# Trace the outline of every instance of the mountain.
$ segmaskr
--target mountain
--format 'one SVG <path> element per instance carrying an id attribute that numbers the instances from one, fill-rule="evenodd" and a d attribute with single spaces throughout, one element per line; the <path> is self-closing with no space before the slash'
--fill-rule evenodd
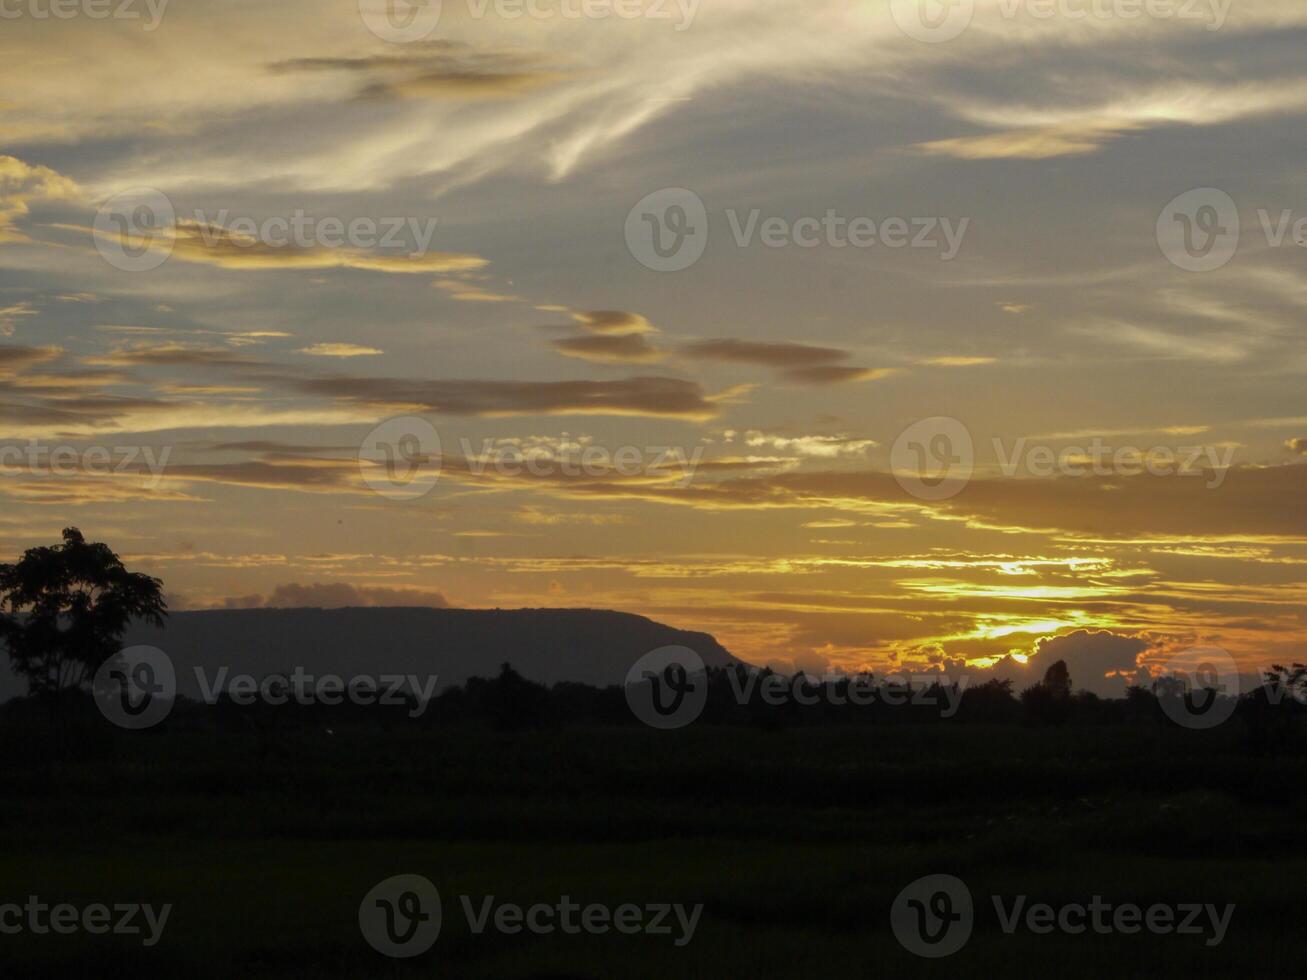
<path id="1" fill-rule="evenodd" d="M 484 610 L 372 607 L 327 609 L 255 609 L 170 613 L 163 630 L 140 624 L 128 630 L 123 646 L 150 645 L 165 651 L 175 664 L 179 693 L 196 699 L 201 693 L 194 667 L 202 667 L 210 683 L 220 668 L 258 678 L 299 668 L 310 674 L 350 676 L 390 674 L 438 675 L 437 691 L 475 676 L 494 677 L 502 662 L 510 662 L 521 675 L 540 682 L 577 681 L 595 685 L 621 684 L 635 660 L 661 646 L 680 645 L 694 649 L 708 665 L 719 666 L 740 662 L 708 634 L 679 630 L 637 615 L 604 610 L 570 609 Z M 23 693 L 17 678 L 9 675 L 0 686 L 0 699 Z"/>

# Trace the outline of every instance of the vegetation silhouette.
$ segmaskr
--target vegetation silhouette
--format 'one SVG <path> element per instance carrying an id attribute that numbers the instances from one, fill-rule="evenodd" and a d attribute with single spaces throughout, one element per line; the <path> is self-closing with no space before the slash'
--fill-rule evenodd
<path id="1" fill-rule="evenodd" d="M 1161 705 L 1170 689 L 1127 688 L 1127 697 L 1109 700 L 1087 691 L 1072 692 L 1054 676 L 1015 695 L 1011 679 L 993 679 L 964 689 L 938 682 L 912 684 L 869 674 L 825 680 L 800 673 L 791 678 L 770 669 L 738 665 L 705 669 L 706 702 L 701 713 L 687 726 L 751 730 L 778 735 L 794 729 L 1059 727 L 1140 730 L 1142 728 L 1182 728 Z M 379 703 L 327 703 L 292 698 L 278 705 L 259 699 L 239 703 L 221 692 L 211 704 L 180 696 L 166 721 L 150 731 L 214 731 L 256 737 L 265 755 L 283 741 L 312 730 L 338 732 L 360 728 L 396 733 L 450 729 L 470 725 L 507 734 L 596 727 L 639 728 L 644 726 L 629 707 L 628 690 L 621 685 L 597 686 L 573 681 L 545 684 L 525 677 L 505 661 L 496 676 L 448 686 L 422 705 L 411 693 Z M 1291 695 L 1271 679 L 1300 671 L 1307 677 L 1307 666 L 1268 676 L 1267 684 L 1237 699 L 1232 723 L 1246 754 L 1297 754 L 1307 748 L 1307 694 Z M 15 699 L 0 711 L 14 717 L 33 699 Z M 94 713 L 90 698 L 82 698 L 82 710 Z M 778 683 L 768 695 L 768 678 Z"/>
<path id="2" fill-rule="evenodd" d="M 89 543 L 75 526 L 62 530 L 62 544 L 28 549 L 17 563 L 0 565 L 0 639 L 7 649 L 13 671 L 26 680 L 29 696 L 44 705 L 50 718 L 58 717 L 68 702 L 86 703 L 85 693 L 99 668 L 121 651 L 121 638 L 132 620 L 142 620 L 161 627 L 167 613 L 160 579 L 127 570 L 118 556 L 104 543 Z M 67 725 L 61 725 L 60 751 L 68 732 Z"/>
<path id="3" fill-rule="evenodd" d="M 1058 660 L 1047 668 L 1043 681 L 1023 691 L 1021 695 L 1021 702 L 1028 721 L 1037 725 L 1063 724 L 1069 718 L 1072 708 L 1073 698 L 1069 671 L 1064 661 Z"/>

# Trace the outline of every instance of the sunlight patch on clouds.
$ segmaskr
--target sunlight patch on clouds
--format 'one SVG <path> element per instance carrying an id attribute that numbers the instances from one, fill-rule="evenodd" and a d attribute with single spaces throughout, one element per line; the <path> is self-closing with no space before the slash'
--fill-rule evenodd
<path id="1" fill-rule="evenodd" d="M 298 349 L 298 353 L 321 357 L 346 358 L 381 355 L 383 351 L 379 349 L 350 343 L 326 342 L 311 345 Z"/>
<path id="2" fill-rule="evenodd" d="M 0 155 L 0 243 L 27 240 L 25 236 L 15 227 L 18 220 L 28 217 L 30 205 L 35 202 L 58 200 L 70 201 L 78 199 L 82 193 L 74 181 L 44 166 L 33 166 L 12 156 Z"/>
<path id="3" fill-rule="evenodd" d="M 1038 160 L 1095 153 L 1106 143 L 1141 125 L 1137 123 L 1113 122 L 1088 120 L 1080 123 L 1010 130 L 995 133 L 930 141 L 918 144 L 913 148 L 923 154 L 969 160 L 1016 159 Z"/>

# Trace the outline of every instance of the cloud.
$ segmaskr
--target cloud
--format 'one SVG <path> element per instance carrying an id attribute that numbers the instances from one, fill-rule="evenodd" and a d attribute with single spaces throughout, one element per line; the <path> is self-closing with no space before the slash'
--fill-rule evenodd
<path id="1" fill-rule="evenodd" d="M 303 407 L 235 401 L 230 404 L 168 401 L 142 396 L 61 398 L 43 405 L 0 404 L 0 420 L 28 424 L 57 423 L 70 427 L 140 426 L 140 430 L 205 425 L 304 424 L 339 424 L 364 420 L 378 411 L 409 411 L 466 416 L 555 415 L 632 415 L 700 420 L 716 416 L 719 401 L 730 394 L 709 396 L 697 382 L 662 376 L 641 376 L 604 380 L 529 381 L 444 379 L 433 380 L 308 373 L 254 358 L 231 349 L 169 344 L 154 347 L 134 346 L 82 358 L 83 364 L 105 367 L 171 367 L 224 370 L 258 383 L 261 390 L 276 389 L 329 400 L 332 406 Z M 0 364 L 23 365 L 59 356 L 59 350 L 0 346 Z"/>
<path id="2" fill-rule="evenodd" d="M 0 155 L 0 243 L 26 240 L 26 236 L 16 229 L 16 222 L 28 216 L 30 204 L 40 201 L 61 200 L 77 200 L 82 193 L 74 181 L 46 167 L 30 165 L 12 156 Z"/>
<path id="3" fill-rule="evenodd" d="M 1201 333 L 1192 328 L 1171 330 L 1124 321 L 1100 319 L 1089 323 L 1066 327 L 1067 332 L 1101 341 L 1112 346 L 1129 348 L 1170 360 L 1183 359 L 1225 364 L 1246 360 L 1260 340 L 1246 327 L 1230 326 L 1226 329 Z"/>
<path id="4" fill-rule="evenodd" d="M 1012 679 L 1018 692 L 1041 681 L 1048 668 L 1059 659 L 1066 662 L 1074 690 L 1088 690 L 1102 697 L 1123 697 L 1127 686 L 1150 683 L 1151 674 L 1139 664 L 1140 657 L 1152 647 L 1149 641 L 1140 637 L 1119 635 L 1110 631 L 1077 630 L 1068 634 L 1039 638 L 1025 665 L 1010 657 L 1005 657 L 993 666 L 992 675 L 1000 679 Z M 986 671 L 977 681 L 989 679 Z"/>
<path id="5" fill-rule="evenodd" d="M 579 525 L 608 526 L 626 524 L 632 520 L 629 516 L 621 514 L 603 514 L 588 512 L 572 512 L 544 511 L 534 506 L 524 506 L 512 515 L 514 521 L 535 526 L 566 526 Z"/>
<path id="6" fill-rule="evenodd" d="M 1169 78 L 1143 87 L 1119 71 L 1099 72 L 1100 85 L 1090 91 L 1085 84 L 1085 76 L 1096 72 L 1092 62 L 1078 78 L 1068 73 L 1047 76 L 1048 85 L 1030 87 L 1036 101 L 1003 100 L 990 102 L 979 96 L 958 97 L 950 108 L 964 120 L 999 130 L 988 133 L 924 142 L 911 148 L 920 153 L 969 160 L 1010 159 L 1038 160 L 1090 154 L 1128 133 L 1174 125 L 1211 126 L 1247 118 L 1301 113 L 1307 106 L 1307 81 L 1297 77 L 1272 80 L 1254 79 L 1235 83 Z M 1099 100 L 1087 103 L 1083 92 L 1091 91 Z"/>
<path id="7" fill-rule="evenodd" d="M 371 607 L 407 607 L 448 608 L 449 604 L 444 595 L 438 592 L 425 589 L 360 586 L 342 582 L 303 584 L 292 582 L 276 586 L 268 596 L 254 595 L 230 598 L 224 602 L 224 608 L 320 608 Z"/>
<path id="8" fill-rule="evenodd" d="M 564 338 L 550 342 L 554 349 L 566 355 L 596 362 L 620 363 L 625 362 L 647 362 L 659 360 L 664 354 L 649 343 L 642 334 L 603 335 L 599 334 Z"/>
<path id="9" fill-rule="evenodd" d="M 827 384 L 880 379 L 896 373 L 896 369 L 876 369 L 838 364 L 852 356 L 850 351 L 788 342 L 756 342 L 726 337 L 687 344 L 679 352 L 689 358 L 762 365 L 777 369 L 789 380 L 809 384 Z"/>
<path id="10" fill-rule="evenodd" d="M 360 26 L 356 5 L 313 7 L 289 0 L 231 19 L 204 3 L 168 12 L 168 57 L 142 60 L 140 30 L 73 19 L 58 36 L 59 57 L 84 65 L 77 73 L 43 71 L 51 52 L 35 25 L 7 22 L 0 132 L 103 196 L 144 183 L 164 189 L 178 204 L 261 214 L 287 201 L 325 214 L 428 214 L 468 232 L 450 248 L 513 263 L 494 279 L 469 270 L 404 278 L 323 273 L 216 274 L 226 255 L 134 276 L 113 273 L 88 249 L 4 245 L 0 307 L 25 303 L 17 322 L 82 355 L 104 355 L 121 338 L 156 346 L 97 372 L 32 363 L 0 387 L 3 432 L 96 433 L 184 425 L 177 465 L 232 464 L 183 472 L 173 485 L 202 496 L 244 497 L 217 483 L 360 493 L 358 470 L 334 459 L 381 418 L 438 405 L 469 415 L 515 414 L 531 420 L 580 405 L 675 419 L 730 412 L 735 425 L 763 425 L 767 442 L 704 460 L 692 486 L 604 477 L 576 487 L 472 486 L 450 462 L 450 484 L 421 511 L 437 527 L 508 527 L 539 534 L 531 553 L 630 552 L 667 516 L 645 501 L 758 511 L 696 522 L 695 547 L 717 559 L 762 535 L 779 567 L 813 549 L 808 519 L 847 520 L 860 544 L 837 550 L 847 560 L 1003 546 L 1133 556 L 1109 583 L 1138 591 L 1084 598 L 921 592 L 850 564 L 783 608 L 764 596 L 711 595 L 692 581 L 661 594 L 564 579 L 568 594 L 711 620 L 709 605 L 852 648 L 903 632 L 962 636 L 995 611 L 1002 627 L 1082 615 L 1098 623 L 1220 609 L 1229 622 L 1263 617 L 1262 585 L 1301 579 L 1303 546 L 1266 543 L 1305 537 L 1294 512 L 1304 486 L 1270 465 L 1208 492 L 1199 477 L 1021 485 L 978 477 L 954 501 L 922 503 L 883 473 L 811 473 L 862 467 L 855 444 L 808 431 L 864 433 L 860 422 L 812 422 L 822 411 L 875 422 L 867 433 L 889 442 L 905 420 L 947 410 L 972 424 L 980 447 L 1027 424 L 1035 405 L 1048 432 L 1198 420 L 1270 460 L 1304 462 L 1302 423 L 1251 431 L 1239 420 L 1285 412 L 1304 356 L 1291 346 L 1307 297 L 1290 250 L 1263 251 L 1252 210 L 1279 207 L 1298 163 L 1282 138 L 1293 120 L 1249 120 L 1252 112 L 1297 113 L 1303 4 L 1240 1 L 1219 37 L 1175 23 L 988 22 L 999 0 L 983 0 L 968 34 L 946 45 L 905 44 L 883 4 L 725 2 L 680 34 L 669 24 L 469 21 L 464 5 L 446 4 L 440 32 L 478 44 L 385 45 Z M 676 184 L 702 192 L 716 219 L 728 204 L 793 216 L 825 205 L 794 194 L 797 174 L 812 179 L 815 159 L 827 202 L 971 213 L 989 229 L 983 254 L 947 267 L 882 251 L 711 251 L 693 271 L 673 277 L 646 276 L 623 249 L 620 219 L 648 189 Z M 1224 101 L 1239 122 L 1203 133 L 1216 146 L 1268 146 L 1269 160 L 1218 159 L 1245 217 L 1244 248 L 1224 272 L 1185 284 L 1226 306 L 1140 308 L 1148 292 L 1179 280 L 1155 246 L 1152 225 L 1169 197 L 1207 181 L 1187 128 Z M 400 516 L 373 496 L 294 499 L 315 512 L 309 523 L 252 526 L 269 551 L 314 551 L 304 528 L 367 520 L 369 540 Z M 524 498 L 584 515 L 618 509 L 638 525 L 611 535 L 510 523 Z M 584 355 L 635 359 L 728 329 L 742 337 L 730 356 L 673 359 L 674 368 L 595 369 Z M 830 114 L 803 154 L 767 154 L 777 135 L 775 89 Z M 236 337 L 180 336 L 185 324 L 314 327 L 261 349 L 287 366 L 232 358 Z M 707 381 L 580 387 L 579 377 L 639 373 L 700 377 L 755 383 L 746 417 Z M 382 356 L 333 362 L 291 352 L 325 338 L 357 335 L 361 316 Z M 860 386 L 796 391 L 790 386 L 870 377 L 866 365 L 898 364 L 937 384 Z M 120 523 L 127 535 L 166 535 L 174 511 L 145 499 Z M 966 355 L 999 349 L 1012 397 L 995 403 Z M 348 574 L 294 570 L 278 578 L 388 583 L 390 553 Z M 605 422 L 611 438 L 684 441 L 685 425 Z M 237 427 L 290 423 L 304 427 L 256 431 L 227 457 L 181 448 L 183 439 L 240 439 Z M 479 600 L 511 599 L 536 587 L 468 574 Z M 10 226 L 33 236 L 52 207 L 32 197 Z M 117 338 L 92 332 L 97 319 L 170 326 Z M 800 606 L 839 602 L 843 622 L 813 629 Z M 739 343 L 800 336 L 806 341 L 743 360 Z M 1086 200 L 1112 199 L 1113 214 L 1076 235 Z M 550 319 L 565 327 L 518 351 L 519 327 Z M 1247 294 L 1274 266 L 1286 289 L 1263 305 Z M 519 293 L 570 301 L 545 313 L 505 306 Z M 946 574 L 1035 586 L 1034 577 L 970 568 Z M 475 439 L 503 426 L 460 419 L 440 426 Z M 307 388 L 316 371 L 383 375 Z M 234 513 L 207 533 L 249 535 L 248 515 Z M 993 157 L 1064 158 L 1058 166 L 984 164 Z M 447 355 L 432 372 L 419 357 L 437 334 Z M 533 374 L 532 354 L 583 356 Z M 985 645 L 986 655 L 1032 644 L 1037 633 Z M 624 301 L 648 315 L 571 309 Z M 886 151 L 925 140 L 936 152 L 916 158 Z M 99 307 L 53 301 L 86 289 L 102 299 Z M 1247 314 L 1279 331 L 1273 338 L 1233 319 Z M 501 56 L 498 41 L 537 48 L 520 58 Z M 1128 324 L 1084 335 L 1067 329 L 1102 322 Z M 1222 373 L 1177 357 L 1249 369 Z M 1167 179 L 1131 182 L 1131 166 Z M 1203 398 L 1222 379 L 1229 398 Z"/>
<path id="11" fill-rule="evenodd" d="M 561 415 L 644 415 L 706 420 L 716 414 L 716 407 L 696 382 L 660 376 L 641 376 L 610 380 L 534 381 L 470 380 L 424 380 L 336 375 L 321 377 L 287 377 L 283 380 L 302 392 L 374 407 L 454 415 L 504 416 L 534 414 Z"/>
<path id="12" fill-rule="evenodd" d="M 469 72 L 443 71 L 426 73 L 394 81 L 377 83 L 369 86 L 360 92 L 360 98 L 389 98 L 466 99 L 515 97 L 557 82 L 566 76 L 555 72 Z"/>
<path id="13" fill-rule="evenodd" d="M 11 378 L 34 366 L 48 363 L 58 359 L 63 353 L 60 348 L 52 346 L 37 347 L 18 345 L 0 345 L 0 378 Z"/>
<path id="14" fill-rule="evenodd" d="M 749 430 L 743 434 L 743 442 L 752 449 L 766 448 L 781 452 L 788 452 L 802 457 L 834 459 L 844 457 L 864 457 L 868 450 L 878 445 L 875 440 L 854 438 L 846 435 L 805 435 L 792 437 L 764 432 L 759 430 Z M 728 438 L 727 443 L 734 439 Z"/>
<path id="15" fill-rule="evenodd" d="M 213 464 L 169 463 L 163 477 L 164 484 L 200 482 L 267 490 L 278 490 L 330 494 L 364 494 L 370 492 L 361 478 L 360 462 L 353 459 L 312 458 L 294 456 L 286 458 L 269 457 L 265 459 Z"/>
<path id="16" fill-rule="evenodd" d="M 314 356 L 340 358 L 381 355 L 384 351 L 374 348 L 348 343 L 317 343 L 304 348 L 300 348 L 297 352 Z"/>
<path id="17" fill-rule="evenodd" d="M 65 354 L 60 348 L 0 344 L 0 420 L 5 437 L 66 438 L 125 431 L 150 432 L 176 428 L 228 426 L 354 424 L 376 420 L 373 412 L 345 405 L 313 406 L 287 404 L 284 399 L 251 399 L 238 396 L 261 393 L 263 387 L 202 384 L 185 386 L 165 381 L 153 386 L 138 382 L 136 394 L 95 390 L 138 381 L 131 375 L 115 369 L 125 367 L 178 367 L 186 369 L 244 370 L 253 375 L 270 368 L 229 349 L 164 345 L 156 348 L 134 347 L 79 359 L 82 364 L 110 370 L 64 369 Z M 213 400 L 214 395 L 237 395 L 230 401 Z M 180 394 L 185 398 L 160 398 L 157 394 Z"/>
<path id="18" fill-rule="evenodd" d="M 1073 477 L 1042 479 L 972 479 L 954 499 L 930 503 L 912 497 L 890 473 L 878 471 L 799 471 L 675 487 L 638 488 L 597 483 L 583 488 L 588 494 L 720 510 L 818 509 L 839 514 L 889 516 L 913 515 L 981 528 L 1069 535 L 1069 540 L 1110 538 L 1126 542 L 1160 535 L 1198 544 L 1208 540 L 1263 538 L 1307 543 L 1307 508 L 1284 507 L 1284 501 L 1307 497 L 1307 463 L 1229 469 L 1219 490 L 1208 487 L 1210 472 L 1192 476 L 1155 476 Z"/>
<path id="19" fill-rule="evenodd" d="M 214 452 L 238 452 L 279 454 L 290 455 L 345 451 L 356 452 L 358 447 L 353 445 L 339 445 L 333 446 L 290 443 L 271 440 L 242 440 L 240 441 L 205 444 L 204 449 Z"/>
<path id="20" fill-rule="evenodd" d="M 257 386 L 245 385 L 213 384 L 162 383 L 157 386 L 156 390 L 163 394 L 191 396 L 238 395 L 247 395 L 258 394 L 261 389 Z"/>
<path id="21" fill-rule="evenodd" d="M 617 310 L 593 310 L 589 311 L 572 311 L 571 316 L 586 330 L 593 334 L 614 335 L 639 334 L 657 332 L 655 327 L 644 317 L 638 314 Z"/>
<path id="22" fill-rule="evenodd" d="M 660 360 L 664 353 L 648 342 L 645 335 L 658 333 L 658 329 L 642 315 L 622 310 L 596 310 L 580 311 L 568 310 L 569 315 L 586 332 L 582 335 L 573 336 L 551 341 L 551 346 L 564 355 L 600 363 L 646 363 Z"/>
<path id="23" fill-rule="evenodd" d="M 499 293 L 465 279 L 434 280 L 433 286 L 448 293 L 451 299 L 464 302 L 500 303 L 521 301 L 521 297 L 513 294 Z"/>
<path id="24" fill-rule="evenodd" d="M 1097 152 L 1106 143 L 1139 126 L 1137 123 L 1084 121 L 1080 123 L 1012 130 L 975 136 L 950 138 L 916 144 L 914 149 L 923 154 L 970 160 L 1012 159 L 1040 160 L 1058 157 L 1083 155 Z"/>
<path id="25" fill-rule="evenodd" d="M 21 318 L 37 315 L 32 302 L 24 301 L 4 307 L 0 307 L 0 335 L 12 336 Z"/>
<path id="26" fill-rule="evenodd" d="M 152 346 L 135 346 L 122 348 L 105 354 L 87 356 L 82 359 L 84 364 L 103 366 L 170 366 L 193 367 L 229 367 L 253 365 L 257 363 L 251 357 L 223 348 L 208 348 L 172 343 Z"/>
<path id="27" fill-rule="evenodd" d="M 849 358 L 850 352 L 844 350 L 786 342 L 771 343 L 746 341 L 730 338 L 724 338 L 697 342 L 687 345 L 681 349 L 681 353 L 692 358 L 701 358 L 741 363 L 757 364 L 786 369 L 797 366 L 821 365 Z"/>
<path id="28" fill-rule="evenodd" d="M 108 370 L 66 370 L 57 372 L 40 373 L 29 371 L 7 380 L 8 384 L 24 393 L 35 395 L 39 394 L 63 397 L 75 389 L 102 387 L 129 383 L 134 379 L 127 373 Z"/>
<path id="29" fill-rule="evenodd" d="M 11 462 L 5 479 L 0 482 L 0 493 L 14 503 L 64 508 L 69 507 L 116 505 L 136 506 L 146 499 L 158 503 L 197 503 L 200 499 L 177 489 L 154 485 L 146 474 L 138 473 L 111 474 L 65 473 L 54 475 L 47 472 L 15 473 Z"/>
<path id="30" fill-rule="evenodd" d="M 10 142 L 88 144 L 125 131 L 141 133 L 148 170 L 121 152 L 105 182 L 120 185 L 134 174 L 154 185 L 253 185 L 290 177 L 303 186 L 325 189 L 375 188 L 414 177 L 436 177 L 443 189 L 508 169 L 558 181 L 588 163 L 610 159 L 655 122 L 698 102 L 750 126 L 775 110 L 763 82 L 818 94 L 837 112 L 846 100 L 864 114 L 887 103 L 892 121 L 908 110 L 925 119 L 947 115 L 1003 132 L 1063 127 L 1060 146 L 1079 153 L 1094 125 L 1110 134 L 1130 124 L 1153 128 L 1213 113 L 1224 119 L 1294 111 L 1302 103 L 1295 63 L 1271 45 L 1254 44 L 1258 32 L 1288 36 L 1304 15 L 1284 0 L 1246 0 L 1234 5 L 1220 40 L 1160 18 L 1003 18 L 997 3 L 980 4 L 972 29 L 948 45 L 905 44 L 885 4 L 779 0 L 760 13 L 756 4 L 725 2 L 685 26 L 671 3 L 666 18 L 609 19 L 600 31 L 586 18 L 512 23 L 445 5 L 440 32 L 477 43 L 430 42 L 395 51 L 361 33 L 356 4 L 333 9 L 292 0 L 251 11 L 237 23 L 207 5 L 168 10 L 167 33 L 177 57 L 156 60 L 146 82 L 137 71 L 140 33 L 132 23 L 70 23 L 59 39 L 61 54 L 89 63 L 75 80 L 47 73 L 39 21 L 13 21 L 14 47 L 0 72 L 0 118 Z M 664 151 L 675 164 L 690 141 L 671 138 Z M 211 42 L 220 33 L 229 41 L 218 50 Z M 463 95 L 480 100 L 472 113 Z M 385 102 L 359 100 L 364 92 Z"/>
<path id="31" fill-rule="evenodd" d="M 568 73 L 544 68 L 547 60 L 540 55 L 499 50 L 474 50 L 470 45 L 446 40 L 415 43 L 414 50 L 402 54 L 359 57 L 313 57 L 283 60 L 269 65 L 268 70 L 275 74 L 308 73 L 340 73 L 363 76 L 370 79 L 355 96 L 362 99 L 404 98 L 453 99 L 509 98 L 564 80 Z"/>
<path id="32" fill-rule="evenodd" d="M 870 368 L 836 365 L 815 365 L 788 369 L 783 372 L 786 378 L 797 382 L 815 384 L 831 384 L 848 382 L 880 380 L 900 372 L 896 368 Z"/>
<path id="33" fill-rule="evenodd" d="M 819 44 L 787 41 L 797 9 L 758 14 L 733 3 L 689 32 L 672 4 L 663 19 L 609 19 L 599 32 L 590 20 L 556 17 L 548 24 L 480 18 L 446 4 L 440 30 L 475 43 L 434 42 L 396 51 L 366 35 L 356 6 L 334 9 L 292 0 L 283 7 L 255 10 L 235 23 L 215 9 L 168 10 L 170 48 L 181 56 L 156 63 L 148 85 L 131 68 L 141 35 L 106 23 L 94 34 L 73 23 L 61 41 L 67 56 L 95 53 L 94 69 L 77 84 L 35 80 L 42 62 L 38 51 L 16 58 L 0 78 L 13 117 L 2 116 L 11 140 L 78 142 L 132 129 L 161 144 L 184 133 L 175 149 L 149 157 L 148 172 L 123 158 L 104 182 L 117 186 L 133 178 L 155 186 L 256 184 L 291 177 L 302 186 L 344 189 L 374 188 L 417 176 L 441 175 L 444 183 L 467 183 L 498 170 L 528 171 L 554 180 L 599 157 L 697 93 L 754 77 L 804 72 L 833 58 L 841 64 L 870 41 L 864 18 L 834 9 L 821 13 L 860 28 Z M 22 51 L 26 25 L 19 22 L 15 47 Z M 221 33 L 229 39 L 219 50 L 211 41 Z M 90 106 L 85 90 L 103 96 Z M 234 138 L 257 130 L 260 140 Z"/>
<path id="34" fill-rule="evenodd" d="M 270 339 L 290 338 L 292 334 L 282 331 L 240 331 L 223 334 L 228 344 L 235 347 L 260 345 Z"/>
<path id="35" fill-rule="evenodd" d="M 997 358 L 984 356 L 943 356 L 921 360 L 920 364 L 928 366 L 955 367 L 979 366 L 997 363 Z"/>
<path id="36" fill-rule="evenodd" d="M 428 67 L 434 64 L 444 64 L 469 53 L 471 49 L 468 44 L 442 39 L 411 43 L 403 54 L 372 55 L 363 57 L 309 57 L 283 60 L 270 63 L 265 68 L 275 74 L 300 72 L 341 71 L 365 73 L 381 69 L 406 69 Z"/>
<path id="37" fill-rule="evenodd" d="M 178 220 L 171 234 L 172 256 L 182 261 L 209 265 L 227 269 L 256 270 L 288 269 L 317 270 L 339 268 L 402 274 L 444 273 L 478 269 L 487 265 L 487 259 L 474 255 L 448 252 L 388 253 L 377 250 L 342 247 L 303 246 L 291 243 L 275 244 L 217 225 L 189 220 Z M 152 245 L 160 248 L 169 238 L 160 235 Z"/>

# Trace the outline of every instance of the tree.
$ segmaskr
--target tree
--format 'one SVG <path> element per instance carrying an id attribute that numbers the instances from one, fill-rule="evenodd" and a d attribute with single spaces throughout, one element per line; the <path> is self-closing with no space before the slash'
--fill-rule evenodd
<path id="1" fill-rule="evenodd" d="M 1061 724 L 1068 718 L 1071 706 L 1071 684 L 1069 671 L 1064 661 L 1058 660 L 1047 669 L 1043 681 L 1021 692 L 1021 700 L 1028 721 L 1039 725 Z"/>
<path id="2" fill-rule="evenodd" d="M 547 722 L 550 704 L 549 691 L 544 685 L 528 680 L 511 667 L 511 663 L 503 662 L 497 677 L 492 680 L 469 679 L 466 690 L 474 703 L 480 704 L 499 730 L 514 731 L 543 727 Z"/>
<path id="3" fill-rule="evenodd" d="M 985 722 L 1006 721 L 1010 720 L 1015 716 L 1018 703 L 1012 691 L 1013 682 L 1011 678 L 1000 679 L 992 678 L 984 683 L 967 689 L 961 703 L 961 718 Z"/>
<path id="4" fill-rule="evenodd" d="M 1048 691 L 1050 695 L 1056 698 L 1065 698 L 1071 695 L 1071 681 L 1068 668 L 1064 660 L 1058 660 L 1049 667 L 1044 676 L 1043 685 Z"/>
<path id="5" fill-rule="evenodd" d="M 89 684 L 100 666 L 119 652 L 122 634 L 134 618 L 162 627 L 166 609 L 161 580 L 127 570 L 117 555 L 103 543 L 87 543 L 78 528 L 65 528 L 62 533 L 63 544 L 29 549 L 16 564 L 0 564 L 0 639 L 6 643 L 14 672 L 26 678 L 31 694 L 50 695 Z"/>

